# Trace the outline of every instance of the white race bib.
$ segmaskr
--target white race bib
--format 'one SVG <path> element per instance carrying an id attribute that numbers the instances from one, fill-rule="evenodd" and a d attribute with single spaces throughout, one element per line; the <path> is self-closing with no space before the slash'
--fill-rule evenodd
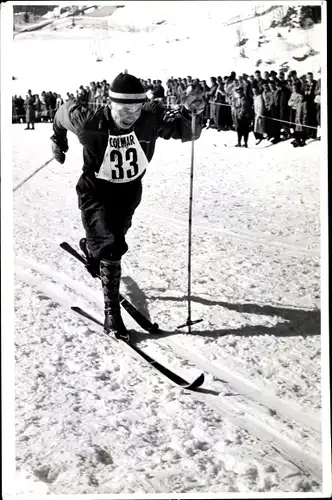
<path id="1" fill-rule="evenodd" d="M 131 132 L 124 135 L 114 136 L 110 135 L 102 164 L 96 177 L 114 183 L 127 183 L 133 181 L 144 173 L 148 164 L 148 161 L 144 152 L 136 136 L 135 132 Z"/>

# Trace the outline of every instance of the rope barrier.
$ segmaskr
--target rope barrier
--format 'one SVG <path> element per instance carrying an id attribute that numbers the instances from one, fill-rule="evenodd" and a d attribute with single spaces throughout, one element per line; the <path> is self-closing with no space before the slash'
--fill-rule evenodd
<path id="1" fill-rule="evenodd" d="M 311 126 L 300 123 L 290 122 L 290 121 L 278 119 L 263 115 L 257 113 L 256 115 L 265 119 L 276 121 L 283 123 L 285 123 L 304 127 L 317 130 L 319 128 L 316 126 Z M 232 109 L 233 106 L 229 104 L 223 103 L 221 103 L 210 101 L 207 102 L 210 104 L 222 106 L 231 107 Z"/>
<path id="2" fill-rule="evenodd" d="M 311 126 L 300 123 L 293 122 L 285 120 L 283 120 L 259 114 L 255 115 L 265 119 L 270 120 L 276 121 L 281 123 L 290 124 L 295 126 L 299 126 L 299 125 L 306 128 L 318 130 L 318 126 Z M 233 106 L 231 104 L 209 101 L 206 103 L 209 104 L 220 106 L 228 107 L 232 108 Z M 97 107 L 101 106 L 105 106 L 109 103 L 97 103 L 94 101 L 88 101 L 83 104 L 91 105 L 97 108 Z M 54 108 L 56 109 L 47 109 L 47 113 L 54 112 L 55 112 L 60 108 Z M 15 118 L 19 118 L 27 116 L 25 115 L 27 114 L 21 115 L 13 115 L 15 114 L 11 115 Z M 36 112 L 41 114 L 41 113 L 45 112 L 45 110 L 43 111 L 34 111 Z M 41 119 L 44 116 L 40 116 Z M 50 117 L 46 117 L 44 118 L 48 118 Z M 64 101 L 67 102 L 69 101 Z"/>
<path id="3" fill-rule="evenodd" d="M 301 125 L 300 126 L 308 128 L 317 130 L 318 128 L 317 126 L 313 126 L 305 125 L 301 123 L 296 123 L 284 120 L 274 118 L 270 117 L 267 117 L 263 115 L 257 114 L 257 116 L 262 117 L 266 119 L 267 119 L 280 122 L 283 123 L 291 124 L 297 126 Z"/>

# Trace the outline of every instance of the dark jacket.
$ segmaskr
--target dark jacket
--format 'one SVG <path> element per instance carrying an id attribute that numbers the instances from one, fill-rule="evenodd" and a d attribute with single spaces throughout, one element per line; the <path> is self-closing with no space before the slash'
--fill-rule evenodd
<path id="1" fill-rule="evenodd" d="M 154 98 L 164 98 L 165 96 L 165 91 L 163 86 L 161 85 L 157 86 L 156 86 L 153 91 Z"/>
<path id="2" fill-rule="evenodd" d="M 313 102 L 315 97 L 315 89 L 317 84 L 316 80 L 313 80 L 310 84 L 308 81 L 304 87 L 304 92 L 305 100 L 309 102 Z"/>
<path id="3" fill-rule="evenodd" d="M 232 108 L 232 116 L 234 125 L 237 131 L 240 122 L 248 122 L 249 127 L 249 122 L 252 117 L 253 113 L 250 103 L 248 99 L 244 94 L 240 97 L 235 97 Z"/>
<path id="4" fill-rule="evenodd" d="M 53 127 L 54 134 L 51 138 L 60 148 L 64 149 L 68 130 L 76 135 L 83 146 L 83 156 L 84 160 L 83 171 L 89 175 L 98 173 L 103 162 L 110 135 L 115 136 L 134 133 L 149 163 L 154 155 L 155 144 L 158 137 L 165 139 L 173 138 L 182 140 L 183 142 L 191 140 L 191 115 L 183 108 L 176 118 L 170 118 L 163 107 L 156 103 L 145 103 L 139 118 L 130 129 L 123 131 L 117 129 L 113 121 L 110 108 L 107 106 L 92 110 L 76 102 L 67 101 L 58 109 L 54 118 Z M 196 122 L 196 131 L 195 140 L 200 137 L 202 129 L 201 117 L 198 116 Z M 144 173 L 139 177 L 143 177 Z"/>
<path id="5" fill-rule="evenodd" d="M 278 90 L 279 96 L 279 116 L 281 120 L 289 121 L 290 115 L 290 109 L 288 103 L 290 98 L 291 92 L 289 88 L 285 85 L 280 89 Z"/>

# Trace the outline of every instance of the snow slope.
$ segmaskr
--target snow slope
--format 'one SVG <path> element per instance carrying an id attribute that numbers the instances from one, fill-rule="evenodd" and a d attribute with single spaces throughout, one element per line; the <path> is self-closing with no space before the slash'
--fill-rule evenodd
<path id="1" fill-rule="evenodd" d="M 254 72 L 258 59 L 263 62 L 258 66 L 261 71 L 272 69 L 278 70 L 286 62 L 301 74 L 312 70 L 316 77 L 321 65 L 319 54 L 322 50 L 322 29 L 320 24 L 308 30 L 280 28 L 268 29 L 275 15 L 272 11 L 260 17 L 251 17 L 254 9 L 248 1 L 242 4 L 233 1 L 231 13 L 228 2 L 169 2 L 131 2 L 123 8 L 117 9 L 111 16 L 93 17 L 87 15 L 76 17 L 74 28 L 71 18 L 58 20 L 41 30 L 16 36 L 13 43 L 13 57 L 12 70 L 17 79 L 13 84 L 13 93 L 25 94 L 30 87 L 36 92 L 49 89 L 64 94 L 68 91 L 74 92 L 81 84 L 89 85 L 90 81 L 104 78 L 110 81 L 124 69 L 143 78 L 161 79 L 165 82 L 170 77 L 191 75 L 208 80 L 212 75 L 227 75 L 234 69 L 238 74 Z M 306 55 L 310 47 L 318 53 L 301 62 L 292 58 Z M 243 46 L 238 48 L 238 30 L 249 41 Z M 240 14 L 246 19 L 242 23 L 229 24 L 233 18 L 238 18 Z M 265 35 L 265 42 L 258 48 L 258 41 L 261 34 Z M 34 57 L 35 71 L 30 71 L 31 53 Z M 96 49 L 103 60 L 96 62 Z M 245 58 L 240 55 L 243 48 Z"/>
<path id="2" fill-rule="evenodd" d="M 144 182 L 144 197 L 127 238 L 131 249 L 124 258 L 123 291 L 166 330 L 158 339 L 142 334 L 126 315 L 126 322 L 137 331 L 139 345 L 189 379 L 203 369 L 206 374 L 205 393 L 189 394 L 174 388 L 148 368 L 105 341 L 96 328 L 74 317 L 68 310 L 68 304 L 84 307 L 102 317 L 102 297 L 99 284 L 57 246 L 64 239 L 75 245 L 82 233 L 74 188 L 81 168 L 81 149 L 74 136 L 69 134 L 70 151 L 63 167 L 53 161 L 14 193 L 15 254 L 16 382 L 16 422 L 18 486 L 35 491 L 43 484 L 48 493 L 119 493 L 126 494 L 320 491 L 321 484 L 321 425 L 319 245 L 319 143 L 311 143 L 302 151 L 284 143 L 271 148 L 242 150 L 232 149 L 233 134 L 205 131 L 196 147 L 196 158 L 193 257 L 193 317 L 204 318 L 190 336 L 173 330 L 186 319 L 186 222 L 188 199 L 190 144 L 160 141 Z M 38 125 L 34 134 L 17 125 L 13 147 L 13 182 L 17 185 L 49 158 L 50 125 Z"/>

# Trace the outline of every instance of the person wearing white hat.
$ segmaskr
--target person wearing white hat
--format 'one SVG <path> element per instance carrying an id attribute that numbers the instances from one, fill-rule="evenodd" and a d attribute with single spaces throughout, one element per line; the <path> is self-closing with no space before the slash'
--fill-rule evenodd
<path id="1" fill-rule="evenodd" d="M 67 134 L 68 130 L 76 134 L 83 147 L 83 170 L 76 187 L 78 202 L 86 235 L 80 242 L 80 246 L 88 258 L 87 268 L 93 276 L 100 275 L 104 294 L 105 312 L 104 331 L 126 341 L 130 340 L 129 334 L 123 322 L 120 311 L 119 292 L 121 273 L 121 259 L 128 249 L 125 236 L 131 225 L 133 215 L 141 200 L 142 192 L 142 178 L 154 154 L 155 144 L 158 137 L 179 139 L 184 142 L 192 139 L 191 124 L 192 113 L 197 114 L 195 139 L 199 138 L 202 130 L 202 115 L 205 105 L 201 90 L 197 87 L 188 91 L 182 107 L 175 114 L 167 111 L 161 104 L 148 101 L 141 80 L 125 72 L 118 75 L 114 80 L 110 89 L 110 103 L 95 110 L 85 108 L 82 104 L 69 102 L 62 105 L 55 115 L 51 140 L 52 151 L 55 159 L 60 163 L 64 163 L 68 149 Z"/>

